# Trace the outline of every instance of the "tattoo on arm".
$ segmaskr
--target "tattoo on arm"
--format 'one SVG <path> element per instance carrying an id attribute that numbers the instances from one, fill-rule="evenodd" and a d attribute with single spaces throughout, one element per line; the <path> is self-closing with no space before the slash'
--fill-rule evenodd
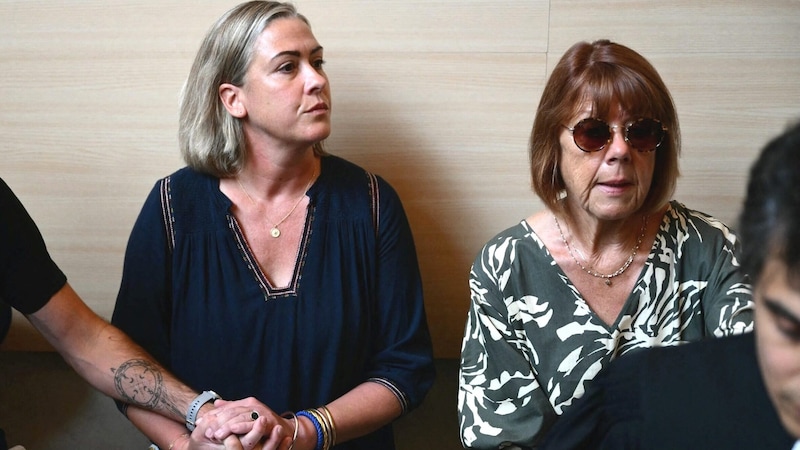
<path id="1" fill-rule="evenodd" d="M 114 375 L 115 389 L 123 401 L 130 404 L 152 410 L 162 409 L 170 412 L 178 417 L 183 417 L 184 413 L 177 408 L 174 400 L 164 385 L 163 376 L 160 368 L 149 361 L 142 359 L 133 359 L 125 362 L 117 368 L 110 368 Z"/>

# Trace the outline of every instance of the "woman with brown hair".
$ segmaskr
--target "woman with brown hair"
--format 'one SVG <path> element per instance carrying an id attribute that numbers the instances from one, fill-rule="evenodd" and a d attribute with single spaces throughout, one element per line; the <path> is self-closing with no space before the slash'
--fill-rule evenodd
<path id="1" fill-rule="evenodd" d="M 606 40 L 577 43 L 566 52 L 550 75 L 537 111 L 530 140 L 530 157 L 533 188 L 546 207 L 499 234 L 485 245 L 470 271 L 471 304 L 463 342 L 459 387 L 460 440 L 467 449 L 535 448 L 560 414 L 582 395 L 587 385 L 610 360 L 635 348 L 674 345 L 703 338 L 745 332 L 752 328 L 751 289 L 737 269 L 737 237 L 722 223 L 671 199 L 679 172 L 680 131 L 676 112 L 670 93 L 653 66 L 644 57 L 627 47 Z"/>

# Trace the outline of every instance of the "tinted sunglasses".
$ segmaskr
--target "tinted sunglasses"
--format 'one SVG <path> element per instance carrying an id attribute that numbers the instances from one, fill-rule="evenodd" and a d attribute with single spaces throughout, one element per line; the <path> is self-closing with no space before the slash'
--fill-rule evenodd
<path id="1" fill-rule="evenodd" d="M 613 140 L 613 133 L 617 126 L 611 126 L 603 120 L 595 118 L 587 118 L 580 121 L 571 128 L 565 127 L 572 133 L 574 142 L 584 152 L 596 152 L 604 149 Z M 625 124 L 624 135 L 625 141 L 639 152 L 651 152 L 660 146 L 666 134 L 667 130 L 659 120 L 647 118 L 640 118 Z"/>

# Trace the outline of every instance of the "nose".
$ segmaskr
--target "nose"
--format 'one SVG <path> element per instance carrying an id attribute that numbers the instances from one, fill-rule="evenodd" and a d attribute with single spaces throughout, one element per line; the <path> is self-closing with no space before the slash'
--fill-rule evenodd
<path id="1" fill-rule="evenodd" d="M 632 148 L 626 140 L 624 135 L 625 131 L 625 127 L 618 125 L 610 126 L 612 132 L 611 141 L 608 145 L 606 151 L 605 158 L 612 161 L 617 160 L 621 160 L 625 161 L 630 160 Z"/>
<path id="2" fill-rule="evenodd" d="M 306 82 L 305 82 L 307 93 L 312 94 L 321 90 L 327 85 L 328 81 L 327 77 L 324 72 L 320 69 L 316 69 L 314 66 L 309 64 L 305 70 L 306 74 Z"/>

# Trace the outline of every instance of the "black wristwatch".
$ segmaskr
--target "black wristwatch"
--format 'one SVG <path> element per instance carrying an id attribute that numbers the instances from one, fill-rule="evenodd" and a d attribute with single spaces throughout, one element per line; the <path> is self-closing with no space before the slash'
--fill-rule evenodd
<path id="1" fill-rule="evenodd" d="M 196 426 L 197 415 L 200 409 L 205 403 L 212 402 L 222 398 L 213 391 L 204 391 L 193 400 L 189 407 L 186 417 L 186 427 L 189 431 L 193 431 Z"/>

